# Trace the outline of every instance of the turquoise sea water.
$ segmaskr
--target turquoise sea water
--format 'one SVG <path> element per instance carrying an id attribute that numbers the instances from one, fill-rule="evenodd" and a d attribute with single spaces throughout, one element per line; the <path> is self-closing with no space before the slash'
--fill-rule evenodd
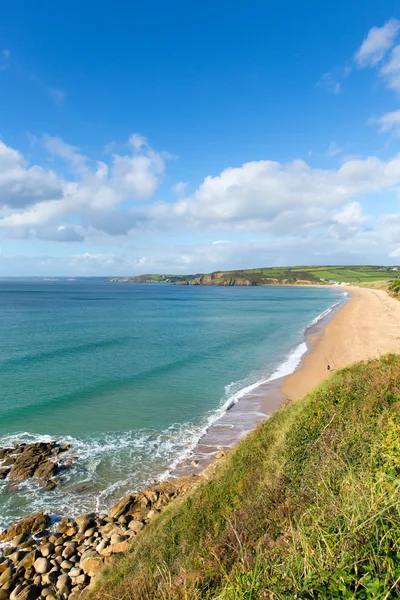
<path id="1" fill-rule="evenodd" d="M 21 484 L 19 491 L 7 491 L 7 482 L 0 482 L 0 528 L 14 519 L 38 509 L 65 514 L 75 514 L 94 508 L 103 509 L 130 489 L 137 489 L 163 472 L 162 468 L 176 463 L 230 404 L 240 400 L 243 389 L 277 374 L 282 363 L 288 371 L 295 367 L 304 342 L 303 332 L 319 315 L 344 297 L 343 289 L 271 287 L 230 288 L 177 286 L 163 284 L 111 284 L 95 279 L 72 280 L 0 280 L 0 446 L 20 440 L 57 439 L 70 441 L 75 462 L 59 488 L 50 492 L 29 483 Z"/>

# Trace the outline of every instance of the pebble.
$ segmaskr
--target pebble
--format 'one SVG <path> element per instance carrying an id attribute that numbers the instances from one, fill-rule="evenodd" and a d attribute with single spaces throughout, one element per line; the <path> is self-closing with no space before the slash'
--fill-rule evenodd
<path id="1" fill-rule="evenodd" d="M 188 475 L 180 488 L 176 481 L 156 484 L 136 494 L 131 494 L 117 503 L 110 511 L 113 515 L 89 513 L 74 520 L 64 518 L 55 526 L 56 532 L 44 529 L 50 525 L 49 516 L 38 513 L 28 523 L 41 523 L 42 530 L 35 529 L 34 536 L 25 531 L 16 535 L 21 529 L 16 522 L 9 530 L 14 532 L 11 543 L 0 552 L 0 600 L 35 600 L 39 599 L 56 600 L 76 600 L 87 595 L 101 577 L 104 567 L 112 562 L 114 555 L 128 551 L 137 533 L 176 496 L 191 489 L 197 477 Z"/>

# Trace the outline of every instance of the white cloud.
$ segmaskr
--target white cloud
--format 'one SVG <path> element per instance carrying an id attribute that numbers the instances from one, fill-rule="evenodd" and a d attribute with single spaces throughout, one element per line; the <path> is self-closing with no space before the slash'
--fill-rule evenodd
<path id="1" fill-rule="evenodd" d="M 393 45 L 396 37 L 400 28 L 400 21 L 393 18 L 387 21 L 382 27 L 372 27 L 368 33 L 360 48 L 356 53 L 355 60 L 359 66 L 363 67 L 370 66 L 374 66 L 380 62 L 384 57 L 386 53 Z"/>
<path id="2" fill-rule="evenodd" d="M 341 82 L 330 72 L 325 72 L 321 77 L 317 84 L 319 87 L 323 87 L 329 92 L 337 96 L 341 91 Z"/>
<path id="3" fill-rule="evenodd" d="M 327 248 L 325 240 L 339 238 L 346 243 L 351 239 L 366 239 L 367 231 L 378 228 L 375 220 L 371 226 L 362 209 L 363 196 L 382 192 L 395 193 L 400 183 L 400 154 L 384 162 L 376 157 L 348 159 L 335 169 L 314 169 L 301 159 L 286 164 L 265 160 L 249 162 L 239 167 L 225 169 L 215 177 L 207 176 L 191 196 L 178 198 L 172 202 L 154 201 L 154 196 L 165 169 L 165 161 L 161 153 L 155 151 L 142 136 L 131 138 L 129 154 L 112 154 L 108 163 L 91 160 L 79 148 L 66 144 L 63 140 L 47 136 L 42 139 L 44 147 L 55 157 L 64 161 L 75 175 L 69 180 L 38 165 L 30 166 L 18 151 L 0 142 L 0 232 L 3 237 L 32 238 L 62 242 L 79 243 L 85 239 L 96 244 L 123 244 L 165 231 L 177 236 L 191 232 L 214 232 L 214 241 L 193 256 L 189 250 L 172 252 L 160 248 L 154 261 L 149 247 L 135 258 L 113 259 L 111 253 L 77 253 L 71 260 L 84 269 L 103 269 L 123 273 L 117 267 L 148 270 L 164 262 L 177 269 L 198 269 L 200 262 L 218 268 L 218 261 L 222 255 L 227 262 L 234 256 L 238 260 L 236 238 L 244 235 L 267 236 L 276 241 L 293 238 L 315 242 L 315 251 Z M 385 234 L 368 234 L 370 240 L 387 238 L 387 256 L 399 242 L 400 226 L 394 219 L 388 219 L 381 224 Z"/>
<path id="4" fill-rule="evenodd" d="M 62 197 L 63 188 L 63 181 L 53 171 L 44 169 L 37 165 L 29 167 L 27 162 L 21 153 L 0 141 L 0 207 L 19 208 L 31 205 L 43 200 Z"/>
<path id="5" fill-rule="evenodd" d="M 380 74 L 384 79 L 386 83 L 387 87 L 391 88 L 400 93 L 400 45 L 393 47 L 389 61 L 385 64 L 384 64 L 380 70 Z"/>
<path id="6" fill-rule="evenodd" d="M 36 165 L 29 167 L 27 162 L 19 152 L 0 142 L 0 204 L 3 208 L 0 229 L 18 237 L 27 237 L 36 236 L 45 239 L 65 240 L 67 237 L 72 240 L 82 239 L 82 231 L 70 226 L 69 219 L 73 219 L 74 223 L 85 229 L 92 227 L 113 234 L 126 233 L 135 226 L 135 219 L 129 211 L 129 203 L 148 199 L 152 197 L 156 190 L 165 168 L 165 159 L 146 143 L 140 142 L 140 136 L 131 138 L 131 153 L 126 155 L 114 154 L 109 165 L 99 161 L 91 161 L 80 152 L 78 148 L 68 145 L 59 138 L 44 136 L 43 142 L 46 149 L 53 155 L 65 161 L 78 177 L 77 180 L 65 180 L 53 172 Z M 118 208 L 124 202 L 124 210 Z M 58 229 L 59 225 L 65 226 L 65 229 Z"/>
<path id="7" fill-rule="evenodd" d="M 379 117 L 374 117 L 369 120 L 369 124 L 375 124 L 379 125 L 379 131 L 384 133 L 393 132 L 399 135 L 400 131 L 400 109 L 395 111 L 389 112 L 384 114 Z"/>
<path id="8" fill-rule="evenodd" d="M 179 195 L 185 193 L 187 187 L 187 183 L 183 182 L 178 182 L 170 188 L 175 193 Z"/>
<path id="9" fill-rule="evenodd" d="M 336 169 L 313 169 L 303 161 L 299 160 L 284 165 L 270 161 L 248 162 L 241 167 L 225 169 L 218 177 L 206 177 L 193 196 L 179 200 L 172 204 L 160 202 L 150 205 L 145 213 L 141 213 L 140 220 L 172 227 L 186 227 L 226 231 L 230 230 L 252 232 L 266 231 L 279 235 L 292 233 L 328 225 L 340 208 L 366 194 L 393 189 L 400 184 L 400 155 L 386 162 L 376 157 L 349 160 Z"/>
<path id="10" fill-rule="evenodd" d="M 335 141 L 332 141 L 327 150 L 325 154 L 326 157 L 332 157 L 336 156 L 341 153 L 341 150 Z"/>

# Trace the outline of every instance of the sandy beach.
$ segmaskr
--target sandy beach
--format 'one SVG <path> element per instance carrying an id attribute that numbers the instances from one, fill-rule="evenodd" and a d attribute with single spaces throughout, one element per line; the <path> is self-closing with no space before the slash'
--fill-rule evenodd
<path id="1" fill-rule="evenodd" d="M 330 375 L 327 364 L 334 370 L 338 369 L 359 361 L 376 357 L 389 352 L 400 353 L 400 302 L 388 295 L 385 291 L 351 286 L 345 289 L 351 291 L 352 297 L 342 308 L 338 310 L 319 336 L 311 339 L 311 351 L 305 356 L 299 369 L 284 379 L 281 390 L 287 397 L 294 399 L 302 396 Z"/>

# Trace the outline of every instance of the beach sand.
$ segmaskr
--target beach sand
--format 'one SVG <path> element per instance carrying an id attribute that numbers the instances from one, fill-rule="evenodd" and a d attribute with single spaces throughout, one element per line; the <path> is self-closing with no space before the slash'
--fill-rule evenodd
<path id="1" fill-rule="evenodd" d="M 303 396 L 332 374 L 336 370 L 362 360 L 370 359 L 389 352 L 400 353 L 400 301 L 389 296 L 386 291 L 348 286 L 344 290 L 351 292 L 351 298 L 324 320 L 308 329 L 307 334 L 308 351 L 303 357 L 300 364 L 294 373 L 276 380 L 265 382 L 241 398 L 240 402 L 227 412 L 210 428 L 180 467 L 174 470 L 174 476 L 190 472 L 199 473 L 213 461 L 216 455 L 221 449 L 228 450 L 234 446 L 258 424 L 277 410 L 287 398 L 294 400 Z M 329 363 L 331 370 L 326 369 Z M 189 464 L 194 459 L 194 464 Z"/>
<path id="2" fill-rule="evenodd" d="M 327 324 L 320 335 L 310 339 L 311 345 L 310 351 L 303 359 L 299 369 L 285 378 L 281 387 L 281 392 L 290 399 L 295 399 L 310 391 L 319 383 L 328 377 L 331 373 L 327 369 L 328 363 L 333 370 L 348 366 L 356 362 L 373 358 L 389 352 L 400 353 L 400 301 L 389 296 L 385 291 L 352 286 L 345 289 L 351 291 L 352 297 L 333 317 Z"/>

